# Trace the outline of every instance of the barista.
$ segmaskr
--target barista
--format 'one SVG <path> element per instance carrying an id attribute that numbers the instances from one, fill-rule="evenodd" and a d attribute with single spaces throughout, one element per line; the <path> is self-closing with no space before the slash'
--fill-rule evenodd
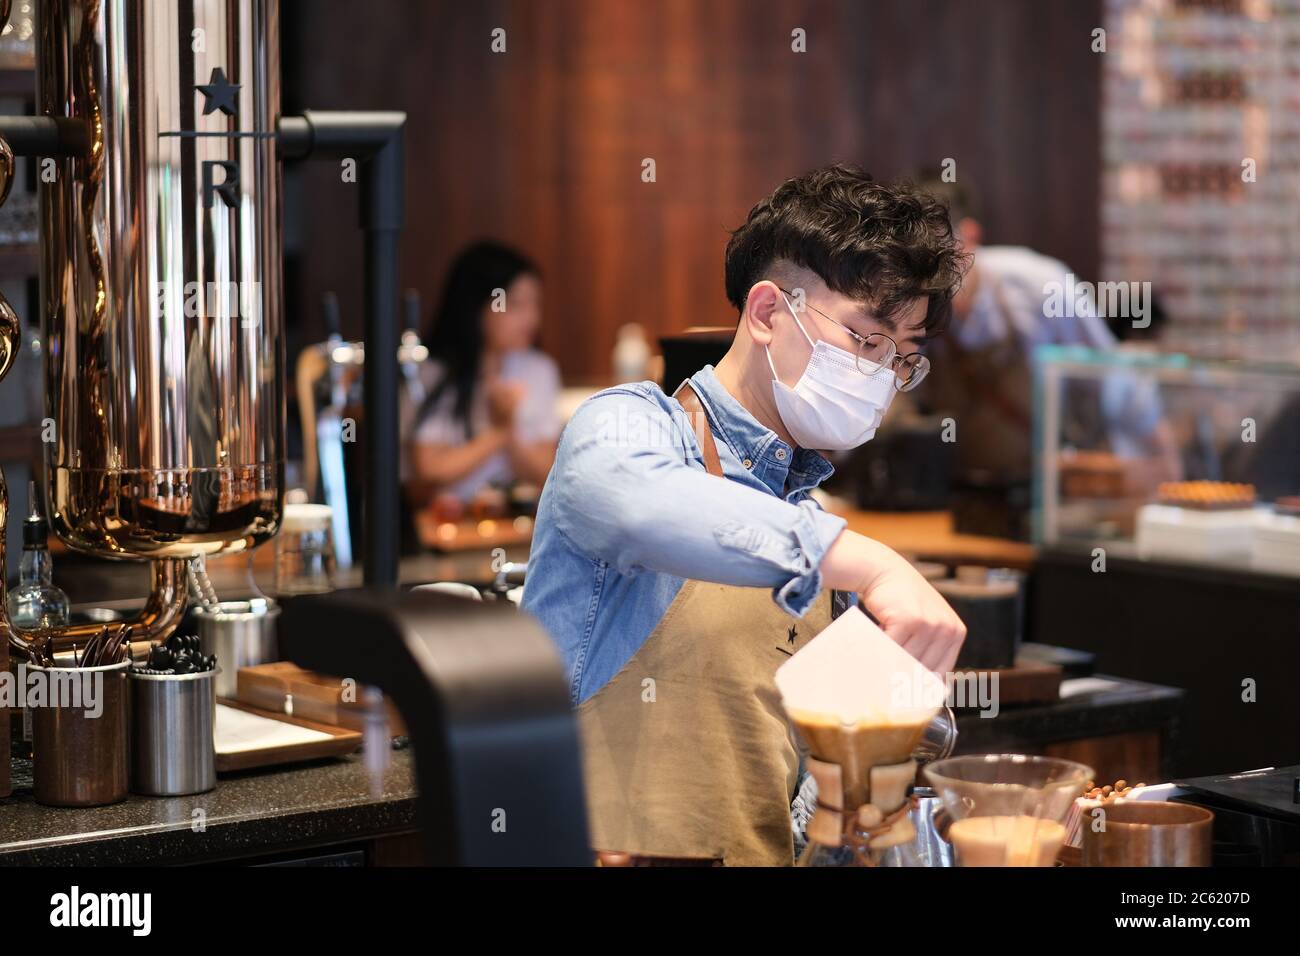
<path id="1" fill-rule="evenodd" d="M 957 423 L 956 455 L 961 476 L 1008 487 L 1029 482 L 1032 465 L 1032 352 L 1039 345 L 1080 345 L 1106 349 L 1114 347 L 1114 337 L 1092 304 L 1079 303 L 1063 316 L 1048 315 L 1048 288 L 1069 286 L 1067 265 L 1021 246 L 985 246 L 974 192 L 962 184 L 927 179 L 920 188 L 948 206 L 961 248 L 972 257 L 971 266 L 952 302 L 952 329 L 928 350 L 931 360 L 948 374 L 933 377 L 918 394 L 919 402 L 937 413 L 953 415 Z"/>
<path id="2" fill-rule="evenodd" d="M 524 606 L 541 620 L 561 649 L 581 727 L 593 845 L 600 850 L 659 856 L 721 859 L 730 864 L 792 863 L 791 804 L 801 763 L 774 685 L 774 671 L 830 621 L 830 589 L 854 591 L 890 636 L 936 673 L 952 668 L 965 631 L 952 609 L 902 557 L 820 509 L 809 494 L 834 471 L 824 454 L 869 442 L 894 395 L 924 379 L 929 364 L 918 352 L 921 342 L 942 328 L 962 265 L 944 206 L 909 187 L 878 184 L 857 169 L 833 165 L 790 180 L 753 208 L 726 248 L 726 292 L 740 316 L 732 346 L 716 367 L 704 366 L 670 397 L 650 382 L 619 385 L 584 402 L 565 429 L 539 507 Z"/>

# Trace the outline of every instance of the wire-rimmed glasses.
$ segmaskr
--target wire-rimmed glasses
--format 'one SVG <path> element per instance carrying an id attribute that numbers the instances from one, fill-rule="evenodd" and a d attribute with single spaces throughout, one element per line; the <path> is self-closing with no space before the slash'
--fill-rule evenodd
<path id="1" fill-rule="evenodd" d="M 930 372 L 930 363 L 927 357 L 916 352 L 903 356 L 899 356 L 896 342 L 887 334 L 878 332 L 863 336 L 801 299 L 797 299 L 808 309 L 840 328 L 852 338 L 856 345 L 856 367 L 863 375 L 875 375 L 882 367 L 890 367 L 895 375 L 895 387 L 902 392 L 913 390 Z M 794 299 L 795 294 L 782 288 L 782 292 Z"/>

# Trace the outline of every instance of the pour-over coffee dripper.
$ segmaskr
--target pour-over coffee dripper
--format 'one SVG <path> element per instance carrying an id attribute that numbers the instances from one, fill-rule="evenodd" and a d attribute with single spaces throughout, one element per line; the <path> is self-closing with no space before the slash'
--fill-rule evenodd
<path id="1" fill-rule="evenodd" d="M 912 755 L 928 723 L 925 719 L 899 722 L 837 721 L 791 709 L 790 718 L 809 751 L 805 761 L 818 786 L 817 810 L 807 828 L 808 846 L 798 861 L 799 866 L 922 865 L 915 852 L 916 831 L 909 814 L 913 804 L 909 798 L 917 767 Z"/>
<path id="2" fill-rule="evenodd" d="M 926 766 L 925 775 L 939 795 L 952 822 L 947 835 L 954 847 L 959 866 L 1052 866 L 1067 834 L 1063 823 L 1070 808 L 1094 774 L 1092 768 L 1076 762 L 1056 758 L 1009 754 L 955 756 Z"/>
<path id="3" fill-rule="evenodd" d="M 804 763 L 817 784 L 817 808 L 807 827 L 808 849 L 800 856 L 799 865 L 911 865 L 909 850 L 917 834 L 910 817 L 910 792 L 918 768 L 912 754 L 944 701 L 945 685 L 858 610 L 850 608 L 779 669 L 776 678 L 783 705 L 806 750 Z"/>

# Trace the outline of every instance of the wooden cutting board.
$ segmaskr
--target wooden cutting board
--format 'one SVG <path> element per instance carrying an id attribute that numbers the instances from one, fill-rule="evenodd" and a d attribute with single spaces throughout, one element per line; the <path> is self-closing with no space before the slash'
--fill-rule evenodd
<path id="1" fill-rule="evenodd" d="M 999 706 L 1009 706 L 1050 703 L 1060 699 L 1060 687 L 1063 677 L 1063 668 L 1060 664 L 1038 663 L 1019 663 L 1012 667 L 973 672 L 982 675 L 998 674 L 998 696 Z M 955 672 L 955 679 L 959 679 L 970 671 Z"/>
<path id="2" fill-rule="evenodd" d="M 241 668 L 238 672 L 236 697 L 239 702 L 254 708 L 279 713 L 286 713 L 286 700 L 291 697 L 293 715 L 315 722 L 357 731 L 364 731 L 366 715 L 363 688 L 355 686 L 345 695 L 342 679 L 305 670 L 290 662 L 276 662 Z M 390 701 L 386 701 L 390 736 L 404 736 L 406 731 L 399 713 Z"/>
<path id="3" fill-rule="evenodd" d="M 269 746 L 223 753 L 219 742 L 214 766 L 218 772 L 224 773 L 347 755 L 357 750 L 362 745 L 362 736 L 360 732 L 248 706 L 237 701 L 221 700 L 218 704 L 266 719 L 314 731 L 325 736 L 314 741 L 277 746 Z"/>

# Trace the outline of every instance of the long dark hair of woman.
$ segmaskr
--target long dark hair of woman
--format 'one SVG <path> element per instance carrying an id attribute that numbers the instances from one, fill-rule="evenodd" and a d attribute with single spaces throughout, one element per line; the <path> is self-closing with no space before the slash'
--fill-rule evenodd
<path id="1" fill-rule="evenodd" d="M 453 411 L 462 426 L 466 439 L 472 437 L 470 415 L 479 381 L 479 375 L 485 348 L 483 312 L 497 289 L 506 289 L 522 274 L 540 275 L 537 265 L 521 253 L 501 244 L 481 240 L 462 251 L 450 268 L 441 299 L 432 316 L 425 338 L 430 357 L 442 363 L 445 373 L 435 388 L 429 393 L 416 416 L 417 427 L 434 410 L 449 388 L 455 396 Z"/>

